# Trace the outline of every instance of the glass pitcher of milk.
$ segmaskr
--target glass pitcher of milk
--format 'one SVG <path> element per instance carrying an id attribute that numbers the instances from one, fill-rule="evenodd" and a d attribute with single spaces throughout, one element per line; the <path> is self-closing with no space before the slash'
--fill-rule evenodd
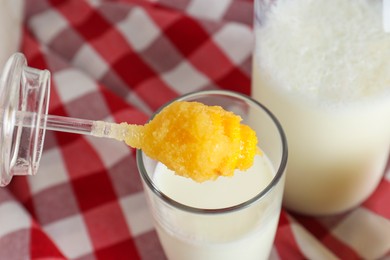
<path id="1" fill-rule="evenodd" d="M 255 27 L 256 45 L 253 60 L 252 96 L 271 109 L 280 120 L 285 130 L 289 144 L 290 156 L 287 170 L 284 203 L 287 208 L 301 213 L 313 215 L 322 215 L 339 213 L 357 206 L 372 194 L 383 176 L 384 170 L 389 157 L 390 139 L 390 33 L 385 32 L 382 25 L 382 1 L 362 0 L 334 0 L 322 1 L 300 0 L 255 0 Z"/>

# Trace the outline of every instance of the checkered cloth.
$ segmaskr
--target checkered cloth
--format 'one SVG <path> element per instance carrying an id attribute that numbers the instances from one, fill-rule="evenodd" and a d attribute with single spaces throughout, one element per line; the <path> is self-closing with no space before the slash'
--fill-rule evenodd
<path id="1" fill-rule="evenodd" d="M 250 94 L 251 54 L 253 45 L 252 24 L 253 1 L 247 0 L 120 0 L 116 1 L 48 0 L 27 0 L 26 7 L 25 25 L 21 51 L 26 55 L 30 66 L 52 71 L 50 113 L 63 116 L 120 122 L 145 123 L 153 111 L 174 97 L 191 91 L 207 89 L 228 89 Z M 134 158 L 134 150 L 119 142 L 86 136 L 48 131 L 38 176 L 14 178 L 9 187 L 0 189 L 0 259 L 154 259 L 166 259 L 153 227 Z M 271 259 L 390 259 L 390 170 L 388 166 L 383 179 L 374 194 L 359 207 L 342 215 L 320 218 L 304 217 L 282 210 Z"/>

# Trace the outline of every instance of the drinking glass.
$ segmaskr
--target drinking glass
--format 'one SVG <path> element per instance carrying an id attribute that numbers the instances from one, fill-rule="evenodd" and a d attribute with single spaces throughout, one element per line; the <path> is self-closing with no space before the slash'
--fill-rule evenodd
<path id="1" fill-rule="evenodd" d="M 181 259 L 225 259 L 267 259 L 272 247 L 280 213 L 287 159 L 287 142 L 281 126 L 277 120 L 267 108 L 249 97 L 233 92 L 218 90 L 191 93 L 178 98 L 181 101 L 195 101 L 210 105 L 217 105 L 242 117 L 242 123 L 248 125 L 256 132 L 263 155 L 256 155 L 254 166 L 246 172 L 236 172 L 233 177 L 220 177 L 213 181 L 197 183 L 190 179 L 171 174 L 167 182 L 165 178 L 168 174 L 164 165 L 150 158 L 140 150 L 137 151 L 137 162 L 149 206 L 160 241 L 169 260 Z M 240 199 L 247 191 L 251 191 L 246 198 Z M 260 179 L 251 179 L 255 175 Z"/>

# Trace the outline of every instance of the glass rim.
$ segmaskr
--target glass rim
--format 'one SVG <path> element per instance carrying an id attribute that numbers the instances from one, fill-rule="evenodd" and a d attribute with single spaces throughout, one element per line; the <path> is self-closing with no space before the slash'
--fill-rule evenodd
<path id="1" fill-rule="evenodd" d="M 188 98 L 207 95 L 222 95 L 228 97 L 232 97 L 244 100 L 262 109 L 269 117 L 275 125 L 279 134 L 282 146 L 282 154 L 279 166 L 276 170 L 276 173 L 269 184 L 253 197 L 245 201 L 232 206 L 219 208 L 202 208 L 189 206 L 179 202 L 171 198 L 162 192 L 156 185 L 149 176 L 145 167 L 143 157 L 144 153 L 138 148 L 136 152 L 136 158 L 138 169 L 143 180 L 151 191 L 166 203 L 178 209 L 188 212 L 200 214 L 221 214 L 241 210 L 260 200 L 268 194 L 277 185 L 284 174 L 287 165 L 288 151 L 286 136 L 280 123 L 276 117 L 272 114 L 270 110 L 260 103 L 247 95 L 232 91 L 226 90 L 204 90 L 187 93 L 168 102 L 158 109 L 151 117 L 150 120 L 164 108 L 175 101 L 187 100 Z"/>

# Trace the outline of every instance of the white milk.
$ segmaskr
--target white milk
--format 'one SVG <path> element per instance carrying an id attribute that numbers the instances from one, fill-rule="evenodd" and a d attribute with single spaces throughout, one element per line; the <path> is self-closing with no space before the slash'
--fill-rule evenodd
<path id="1" fill-rule="evenodd" d="M 254 57 L 253 82 L 252 88 L 253 96 L 269 108 L 279 118 L 286 133 L 289 145 L 289 159 L 284 198 L 284 204 L 290 209 L 309 214 L 328 214 L 341 212 L 359 204 L 371 194 L 381 179 L 389 153 L 390 143 L 390 35 L 382 32 L 381 1 L 361 0 L 333 0 L 321 1 L 299 0 L 280 0 L 270 11 L 264 24 L 256 28 L 256 49 Z"/>
<path id="2" fill-rule="evenodd" d="M 167 218 L 174 219 L 174 223 L 164 223 L 164 219 L 157 220 L 156 226 L 160 240 L 169 259 L 206 260 L 222 259 L 227 260 L 266 259 L 270 252 L 273 242 L 279 216 L 281 191 L 279 195 L 267 197 L 262 203 L 252 205 L 244 210 L 228 214 L 204 215 L 185 212 L 177 210 L 170 212 L 163 211 L 159 213 Z M 275 173 L 270 163 L 266 157 L 256 156 L 254 166 L 246 172 L 237 172 L 232 178 L 220 178 L 216 181 L 197 183 L 187 178 L 177 176 L 163 165 L 159 164 L 154 175 L 154 182 L 164 194 L 183 204 L 200 208 L 222 208 L 232 206 L 243 202 L 255 196 L 269 184 Z M 266 207 L 269 209 L 263 214 Z"/>
<path id="3" fill-rule="evenodd" d="M 21 0 L 0 0 L 0 64 L 0 70 L 2 69 L 6 62 L 12 54 L 19 50 L 21 40 L 22 32 L 22 24 L 24 16 L 24 9 L 25 1 Z"/>

